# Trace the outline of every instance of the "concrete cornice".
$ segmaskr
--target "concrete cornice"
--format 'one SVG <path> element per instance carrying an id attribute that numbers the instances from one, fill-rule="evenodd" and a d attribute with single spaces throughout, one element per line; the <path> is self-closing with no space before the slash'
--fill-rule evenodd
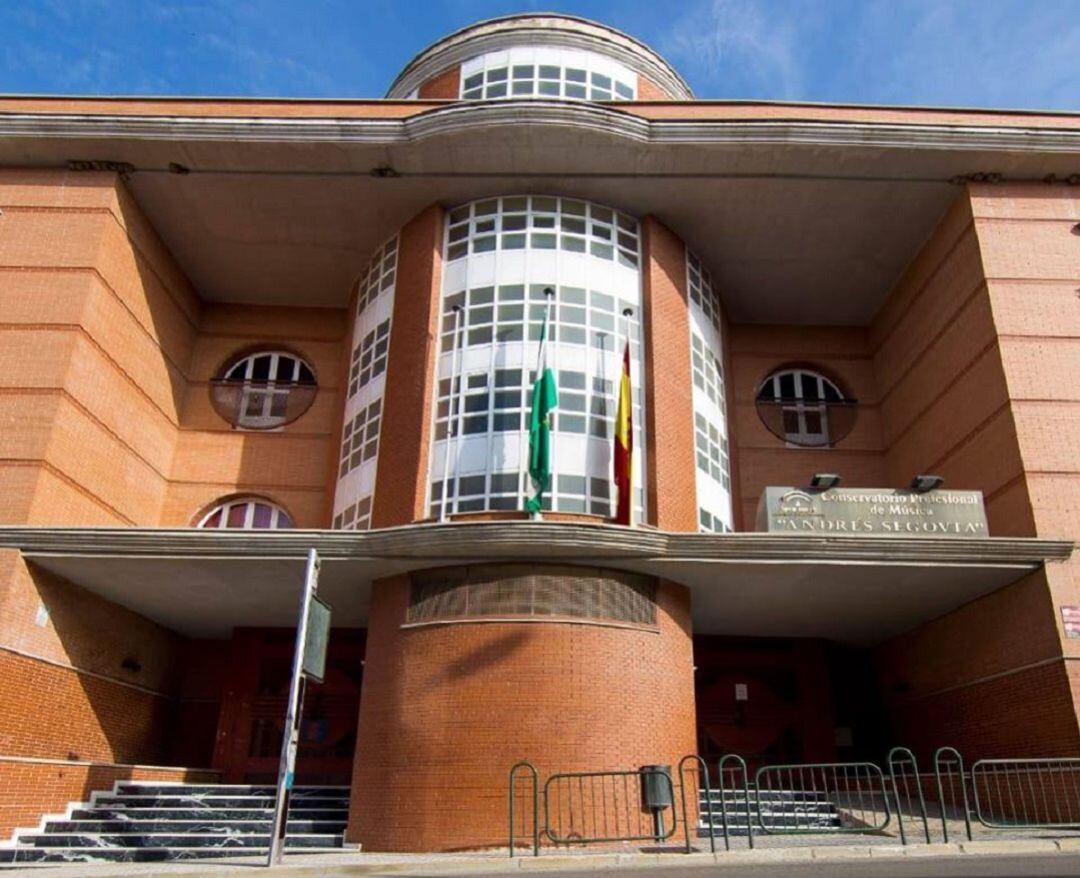
<path id="1" fill-rule="evenodd" d="M 346 119 L 342 118 L 145 116 L 50 113 L 0 113 L 0 138 L 45 138 L 131 141 L 368 144 L 402 146 L 441 136 L 512 126 L 558 128 L 588 131 L 650 145 L 692 145 L 747 146 L 784 145 L 891 148 L 913 150 L 984 150 L 1014 153 L 1080 153 L 1080 129 L 974 125 L 944 125 L 866 122 L 787 120 L 650 120 L 633 114 L 632 109 L 570 101 L 534 99 L 530 100 L 451 103 L 405 118 Z"/>
<path id="2" fill-rule="evenodd" d="M 0 548 L 20 549 L 25 556 L 302 559 L 312 547 L 326 560 L 397 559 L 415 560 L 536 558 L 645 559 L 715 562 L 802 563 L 854 563 L 908 565 L 1031 566 L 1070 558 L 1074 545 L 1071 541 L 1027 538 L 932 538 L 903 536 L 770 534 L 758 533 L 707 534 L 676 533 L 611 526 L 537 522 L 489 522 L 485 523 L 425 524 L 362 532 L 319 530 L 262 531 L 128 528 L 64 528 L 0 527 Z"/>
<path id="3" fill-rule="evenodd" d="M 410 61 L 388 89 L 387 98 L 404 98 L 429 79 L 476 56 L 519 46 L 539 46 L 578 49 L 609 57 L 645 76 L 675 100 L 692 100 L 694 95 L 687 83 L 667 61 L 644 43 L 612 27 L 580 17 L 539 13 L 525 13 L 480 22 L 450 34 L 424 50 Z"/>

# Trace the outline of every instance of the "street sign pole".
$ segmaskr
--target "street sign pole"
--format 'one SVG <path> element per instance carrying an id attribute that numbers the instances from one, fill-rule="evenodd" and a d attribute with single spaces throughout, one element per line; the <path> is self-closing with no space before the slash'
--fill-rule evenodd
<path id="1" fill-rule="evenodd" d="M 283 856 L 289 800 L 293 785 L 296 757 L 300 732 L 301 712 L 305 682 L 303 667 L 308 637 L 309 617 L 317 588 L 320 563 L 317 551 L 312 548 L 308 554 L 304 585 L 300 606 L 295 651 L 278 774 L 276 794 L 269 849 L 266 866 L 281 864 Z"/>

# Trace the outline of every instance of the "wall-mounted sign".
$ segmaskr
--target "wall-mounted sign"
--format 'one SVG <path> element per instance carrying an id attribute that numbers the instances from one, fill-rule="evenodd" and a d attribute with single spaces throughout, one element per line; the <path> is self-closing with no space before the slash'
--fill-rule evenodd
<path id="1" fill-rule="evenodd" d="M 1065 636 L 1071 639 L 1080 639 L 1080 606 L 1062 606 L 1061 611 Z"/>
<path id="2" fill-rule="evenodd" d="M 889 534 L 918 536 L 989 537 L 982 492 L 976 491 L 935 490 L 924 493 L 894 489 L 836 488 L 821 491 L 783 487 L 767 487 L 758 503 L 756 530 L 776 533 Z"/>

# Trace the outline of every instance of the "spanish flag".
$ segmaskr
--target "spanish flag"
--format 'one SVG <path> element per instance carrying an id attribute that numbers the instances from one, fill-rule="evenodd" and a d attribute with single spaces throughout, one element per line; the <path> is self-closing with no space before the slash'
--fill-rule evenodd
<path id="1" fill-rule="evenodd" d="M 630 345 L 628 339 L 624 351 L 622 372 L 620 381 L 615 423 L 614 479 L 618 497 L 615 523 L 630 526 L 632 522 L 632 453 L 633 439 L 630 371 Z"/>

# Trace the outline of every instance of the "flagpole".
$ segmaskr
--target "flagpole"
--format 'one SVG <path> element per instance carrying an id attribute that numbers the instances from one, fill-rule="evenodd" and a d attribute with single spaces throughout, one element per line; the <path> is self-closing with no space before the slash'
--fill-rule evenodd
<path id="1" fill-rule="evenodd" d="M 545 315 L 537 361 L 536 374 L 537 381 L 542 376 L 546 361 L 546 352 L 552 307 L 556 291 L 551 287 L 545 287 L 543 291 L 546 301 Z M 542 520 L 542 512 L 538 509 L 530 514 L 530 520 L 537 521 Z"/>
<path id="2" fill-rule="evenodd" d="M 458 394 L 455 393 L 455 382 L 457 378 L 458 355 L 462 305 L 454 305 L 452 309 L 455 317 L 451 364 L 450 391 L 448 403 L 447 431 L 441 492 L 440 513 L 439 519 L 443 524 L 448 520 L 447 501 L 451 452 L 456 449 L 457 425 L 455 418 L 455 401 Z"/>
<path id="3" fill-rule="evenodd" d="M 627 505 L 628 513 L 628 527 L 634 527 L 634 455 L 631 453 L 629 459 L 628 485 L 629 501 Z M 632 308 L 626 307 L 622 312 L 625 322 L 625 349 L 629 351 L 630 341 L 630 318 L 633 312 Z M 633 445 L 633 401 L 632 396 L 628 401 L 630 416 L 630 436 L 631 448 Z"/>

